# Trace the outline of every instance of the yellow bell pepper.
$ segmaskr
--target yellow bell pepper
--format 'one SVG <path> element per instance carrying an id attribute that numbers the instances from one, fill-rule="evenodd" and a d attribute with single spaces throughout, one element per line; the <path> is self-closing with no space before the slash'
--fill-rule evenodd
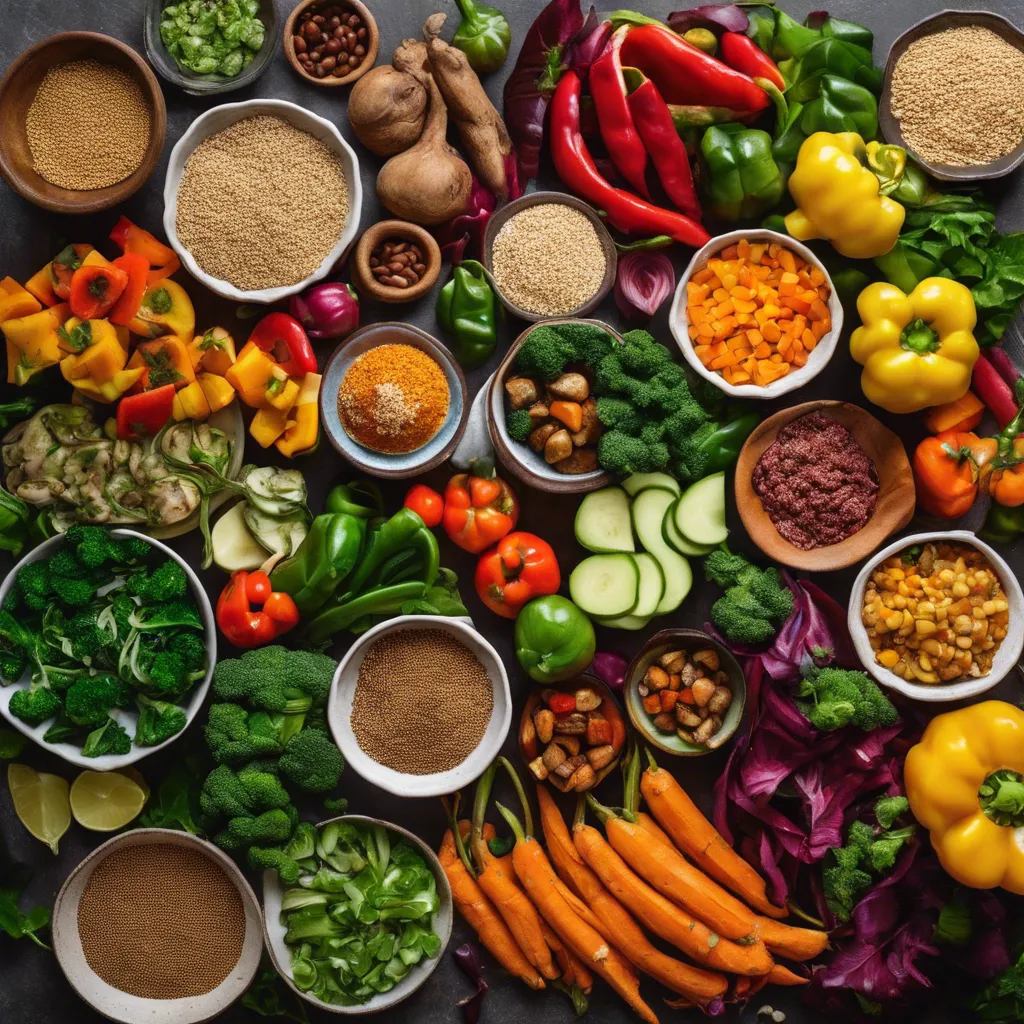
<path id="1" fill-rule="evenodd" d="M 81 379 L 89 379 L 99 386 L 112 381 L 117 373 L 125 368 L 127 356 L 112 325 L 107 320 L 91 320 L 83 322 L 73 317 L 66 322 L 61 339 L 61 349 L 72 352 L 61 360 L 61 374 L 74 385 Z"/>
<path id="2" fill-rule="evenodd" d="M 238 354 L 237 358 L 224 374 L 226 378 L 239 393 L 245 403 L 257 408 L 265 405 L 266 387 L 272 376 L 276 365 L 267 354 L 252 342 L 248 342 Z"/>
<path id="3" fill-rule="evenodd" d="M 228 406 L 235 398 L 236 392 L 229 382 L 222 376 L 207 372 L 197 373 L 196 379 L 203 391 L 212 414 Z"/>
<path id="4" fill-rule="evenodd" d="M 12 278 L 8 276 L 0 281 L 0 322 L 27 316 L 40 312 L 43 307 L 39 300 Z"/>
<path id="5" fill-rule="evenodd" d="M 35 373 L 61 362 L 61 353 L 59 347 L 60 338 L 56 331 L 69 318 L 70 310 L 66 303 L 60 303 L 30 315 L 5 321 L 0 326 L 6 342 L 8 368 L 7 381 L 23 386 Z"/>
<path id="6" fill-rule="evenodd" d="M 81 394 L 87 395 L 90 399 L 106 403 L 112 403 L 118 400 L 135 386 L 144 372 L 144 368 L 138 367 L 133 369 L 124 369 L 116 373 L 110 381 L 102 384 L 98 384 L 89 378 L 74 380 L 74 386 L 73 401 Z"/>
<path id="7" fill-rule="evenodd" d="M 96 266 L 105 268 L 109 268 L 113 266 L 112 262 L 106 259 L 98 250 L 92 249 L 85 256 L 82 260 L 82 266 Z"/>
<path id="8" fill-rule="evenodd" d="M 283 456 L 290 458 L 311 453 L 316 449 L 319 438 L 319 412 L 318 399 L 323 375 L 308 372 L 302 379 L 299 394 L 289 415 L 287 428 L 282 436 L 276 441 L 275 446 Z"/>
<path id="9" fill-rule="evenodd" d="M 146 370 L 139 390 L 147 390 L 172 383 L 180 390 L 195 380 L 195 372 L 188 354 L 188 343 L 175 336 L 168 336 L 140 343 L 128 363 L 129 368 L 142 367 Z"/>
<path id="10" fill-rule="evenodd" d="M 946 872 L 962 884 L 974 888 L 1001 888 L 1024 895 L 1024 849 L 1018 842 L 1015 830 L 1024 825 L 1024 711 L 1002 701 L 987 701 L 937 716 L 929 723 L 919 743 L 910 750 L 905 761 L 904 779 L 911 810 L 916 818 L 930 833 L 932 846 Z"/>
<path id="11" fill-rule="evenodd" d="M 222 327 L 213 327 L 194 339 L 190 347 L 190 355 L 193 361 L 193 365 L 213 374 L 223 377 L 237 359 L 234 338 Z"/>
<path id="12" fill-rule="evenodd" d="M 298 383 L 290 378 L 279 365 L 275 367 L 266 387 L 265 404 L 282 412 L 289 413 L 295 403 L 300 389 Z"/>
<path id="13" fill-rule="evenodd" d="M 51 307 L 60 303 L 61 301 L 54 291 L 51 275 L 51 264 L 47 263 L 26 282 L 25 289 L 44 306 Z"/>
<path id="14" fill-rule="evenodd" d="M 173 418 L 177 421 L 188 419 L 199 421 L 205 421 L 211 413 L 211 408 L 201 385 L 198 381 L 193 381 L 176 393 L 173 400 L 172 411 Z"/>
<path id="15" fill-rule="evenodd" d="M 263 448 L 267 448 L 285 433 L 288 423 L 288 413 L 271 407 L 259 408 L 250 425 L 250 434 Z"/>
<path id="16" fill-rule="evenodd" d="M 860 294 L 856 304 L 862 323 L 852 334 L 850 344 L 851 357 L 864 367 L 861 379 L 862 391 L 870 401 L 893 413 L 908 413 L 961 398 L 969 389 L 973 367 L 979 356 L 979 347 L 972 332 L 977 320 L 973 296 L 965 285 L 943 278 L 926 278 L 908 296 L 892 284 L 877 282 L 866 287 Z"/>
<path id="17" fill-rule="evenodd" d="M 895 245 L 904 221 L 905 210 L 898 202 L 879 194 L 880 181 L 868 164 L 867 150 L 861 137 L 854 132 L 837 133 L 817 132 L 808 137 L 801 146 L 795 168 L 789 180 L 789 190 L 798 208 L 785 217 L 786 230 L 797 240 L 828 239 L 839 253 L 852 258 L 867 259 L 883 255 Z"/>
<path id="18" fill-rule="evenodd" d="M 144 337 L 152 338 L 168 335 L 174 335 L 183 340 L 186 345 L 192 341 L 195 329 L 195 314 L 193 305 L 184 288 L 173 280 L 165 279 L 148 288 L 144 295 L 139 309 L 129 325 L 131 331 Z"/>

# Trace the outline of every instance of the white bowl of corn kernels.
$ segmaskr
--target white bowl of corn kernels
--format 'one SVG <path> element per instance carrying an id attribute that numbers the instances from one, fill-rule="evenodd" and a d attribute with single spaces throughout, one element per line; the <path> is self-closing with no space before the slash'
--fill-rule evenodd
<path id="1" fill-rule="evenodd" d="M 863 567 L 852 588 L 847 625 L 862 665 L 879 683 L 918 701 L 950 702 L 978 696 L 998 684 L 1017 665 L 1024 647 L 1024 632 L 1019 628 L 1024 614 L 1024 594 L 1012 570 L 996 552 L 973 533 L 961 530 L 904 536 L 881 550 Z"/>

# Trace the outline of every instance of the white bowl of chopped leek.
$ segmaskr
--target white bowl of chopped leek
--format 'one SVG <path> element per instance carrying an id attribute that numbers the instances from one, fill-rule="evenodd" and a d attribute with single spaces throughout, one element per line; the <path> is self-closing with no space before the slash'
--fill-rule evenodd
<path id="1" fill-rule="evenodd" d="M 299 997 L 328 1012 L 353 1016 L 393 1008 L 422 986 L 440 962 L 452 934 L 453 906 L 450 886 L 438 857 L 424 841 L 403 828 L 375 818 L 347 814 L 320 822 L 315 828 L 304 822 L 285 850 L 297 858 L 300 870 L 295 883 L 284 883 L 276 870 L 263 872 L 263 912 L 265 944 L 276 971 Z M 365 912 L 368 905 L 376 911 L 385 901 L 393 914 L 400 903 L 403 916 L 380 920 Z M 355 965 L 354 973 L 344 973 L 320 954 L 327 952 L 326 940 L 337 944 L 330 952 L 336 959 Z M 308 957 L 301 955 L 301 941 L 309 943 Z M 336 999 L 346 998 L 346 1003 L 324 999 L 333 991 Z M 359 910 L 364 923 L 354 922 L 354 911 Z M 295 933 L 306 934 L 300 942 Z"/>

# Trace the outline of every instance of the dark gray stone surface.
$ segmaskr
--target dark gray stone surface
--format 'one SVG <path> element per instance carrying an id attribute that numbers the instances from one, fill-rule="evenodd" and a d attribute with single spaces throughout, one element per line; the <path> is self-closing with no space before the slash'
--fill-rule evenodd
<path id="1" fill-rule="evenodd" d="M 0 272 L 24 280 L 67 241 L 89 241 L 102 246 L 119 212 L 161 235 L 163 181 L 167 154 L 192 120 L 213 105 L 259 97 L 279 97 L 297 102 L 336 122 L 359 150 L 364 188 L 363 229 L 381 217 L 373 186 L 379 161 L 356 144 L 345 119 L 346 90 L 322 90 L 302 81 L 291 71 L 279 47 L 268 71 L 253 87 L 204 101 L 166 85 L 168 128 L 164 157 L 146 187 L 120 209 L 84 218 L 61 218 L 31 206 L 5 186 L 0 186 Z M 1 0 L 0 5 L 0 70 L 29 45 L 59 30 L 86 29 L 110 33 L 142 51 L 143 0 Z M 0 936 L 0 1021 L 4 1024 L 92 1024 L 102 1019 L 76 998 L 51 955 L 26 942 L 11 942 Z M 0 785 L 0 831 L 16 858 L 34 863 L 36 872 L 26 900 L 49 903 L 72 868 L 105 837 L 72 825 L 56 858 L 27 834 L 13 814 L 6 785 Z M 506 1024 L 528 1020 L 567 1024 L 573 1017 L 566 998 L 553 991 L 536 996 L 488 961 L 487 979 L 491 987 L 481 1020 Z M 350 771 L 343 779 L 351 810 L 396 821 L 436 844 L 445 825 L 439 802 L 396 799 L 372 788 Z M 870 25 L 875 33 L 875 60 L 882 63 L 891 40 L 917 20 L 944 7 L 938 0 L 903 0 L 899 3 L 842 0 L 833 8 L 836 15 Z M 417 995 L 379 1021 L 435 1024 L 462 1019 L 453 1004 L 470 990 L 449 956 Z M 577 499 L 532 493 L 518 487 L 523 506 L 520 527 L 543 534 L 557 546 L 565 576 L 582 554 L 571 534 Z M 506 660 L 518 714 L 529 683 L 514 659 L 511 625 L 489 613 L 471 594 L 472 559 L 443 540 L 443 561 L 458 571 L 472 615 Z M 382 33 L 381 62 L 404 37 L 417 35 L 425 17 L 440 7 L 459 19 L 453 0 L 376 0 L 372 6 Z M 778 407 L 816 398 L 842 398 L 863 404 L 856 367 L 842 342 L 829 367 L 815 382 L 780 402 L 763 404 L 766 415 Z M 485 83 L 500 107 L 501 88 L 528 27 L 543 5 L 542 0 L 497 0 L 514 27 L 513 57 Z M 349 468 L 326 442 L 315 457 L 299 464 L 307 472 L 313 509 L 317 511 L 330 484 L 349 476 Z M 712 784 L 725 766 L 724 752 L 671 766 L 707 808 Z M 754 1021 L 757 1007 L 767 1002 L 786 1011 L 792 1024 L 823 1019 L 802 1007 L 794 990 L 773 990 L 756 997 L 741 1014 L 731 1009 L 728 1020 Z M 234 307 L 192 285 L 189 290 L 197 307 L 200 330 L 219 322 L 244 334 L 248 327 L 234 319 Z M 400 317 L 435 333 L 433 295 L 411 307 L 383 308 L 364 303 L 363 323 Z M 624 1024 L 634 1017 L 599 981 L 591 998 L 589 1018 L 597 1024 Z M 998 186 L 1003 230 L 1024 228 L 1020 175 Z M 699 582 L 679 613 L 664 620 L 665 625 L 700 626 L 714 594 Z M 198 731 L 194 727 L 187 738 L 138 765 L 155 786 Z M 74 769 L 40 748 L 30 746 L 21 759 L 38 768 L 74 778 Z M 845 605 L 854 570 L 818 576 L 817 581 Z M 918 418 L 880 416 L 912 446 L 920 437 Z M 643 638 L 626 633 L 599 635 L 599 646 L 633 652 Z M 1022 16 L 1019 0 L 972 1 L 963 6 Z M 468 375 L 473 393 L 487 377 L 518 325 L 506 324 L 504 342 L 489 367 Z M 172 543 L 198 564 L 200 543 L 193 535 Z M 786 11 L 800 19 L 816 5 L 807 0 L 787 0 Z M 232 1024 L 257 1020 L 254 1014 L 235 1006 L 221 1018 Z M 662 16 L 682 4 L 661 0 L 643 10 Z M 204 577 L 213 595 L 222 587 L 224 576 L 214 569 Z M 656 1010 L 664 993 L 645 980 L 643 990 Z M 596 314 L 616 325 L 621 319 L 610 300 Z M 399 504 L 405 488 L 395 484 L 383 488 L 392 506 Z M 671 346 L 663 311 L 652 329 Z M 458 920 L 451 949 L 471 936 Z M 542 170 L 542 186 L 559 187 L 549 166 Z M 438 469 L 426 481 L 441 488 L 448 474 Z M 738 521 L 732 523 L 734 544 L 747 544 Z M 1002 695 L 1015 700 L 1018 692 L 1004 684 Z M 663 1007 L 663 1020 L 677 1018 L 680 1013 Z M 1011 558 L 1018 573 L 1024 560 L 1017 552 Z M 918 1020 L 947 1019 L 937 1010 Z M 282 20 L 288 10 L 287 0 L 277 0 Z M 330 345 L 320 347 L 321 361 L 330 356 Z M 311 1012 L 312 1019 L 327 1022 L 328 1014 Z M 251 443 L 251 458 L 265 459 Z M 511 737 L 505 752 L 517 754 Z M 317 805 L 309 804 L 309 817 L 317 816 Z M 686 265 L 681 251 L 676 266 Z"/>

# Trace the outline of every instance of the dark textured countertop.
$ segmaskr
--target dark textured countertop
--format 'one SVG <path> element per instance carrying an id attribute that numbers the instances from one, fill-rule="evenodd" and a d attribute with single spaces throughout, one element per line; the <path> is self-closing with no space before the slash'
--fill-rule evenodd
<path id="1" fill-rule="evenodd" d="M 214 105 L 260 97 L 291 99 L 336 122 L 355 147 L 361 161 L 364 196 L 361 225 L 363 230 L 382 216 L 373 191 L 379 161 L 356 143 L 344 118 L 348 89 L 324 90 L 302 81 L 289 67 L 279 45 L 268 71 L 250 88 L 203 100 L 165 84 L 168 120 L 165 153 L 149 182 L 123 208 L 83 218 L 62 218 L 37 209 L 0 184 L 0 273 L 23 281 L 68 241 L 104 242 L 119 212 L 161 235 L 163 183 L 168 153 L 194 118 Z M 76 998 L 53 957 L 27 941 L 13 942 L 0 935 L 0 1021 L 4 1024 L 97 1024 L 102 1019 Z M 118 37 L 142 52 L 143 0 L 79 0 L 61 5 L 48 0 L 4 0 L 0 37 L 0 72 L 27 46 L 55 32 L 76 29 L 96 30 Z M 56 857 L 27 833 L 14 816 L 6 784 L 0 784 L 0 831 L 15 857 L 36 867 L 25 901 L 51 903 L 65 878 L 86 853 L 107 838 L 72 824 Z M 535 995 L 487 960 L 490 990 L 481 1019 L 490 1024 L 535 1021 L 566 1024 L 573 1019 L 567 999 L 554 991 Z M 353 812 L 374 815 L 406 826 L 436 845 L 445 826 L 440 803 L 389 797 L 348 771 L 342 782 Z M 513 657 L 511 624 L 486 611 L 471 593 L 472 558 L 442 541 L 442 561 L 458 571 L 472 616 L 506 661 L 514 699 L 514 724 L 505 752 L 515 756 L 515 726 L 529 682 Z M 453 1003 L 470 989 L 448 954 L 425 986 L 398 1009 L 375 1018 L 380 1021 L 437 1024 L 462 1020 Z M 875 63 L 883 63 L 890 42 L 909 25 L 944 7 L 938 0 L 910 0 L 884 4 L 868 0 L 837 0 L 833 14 L 869 25 L 875 32 Z M 521 527 L 544 534 L 559 551 L 564 577 L 582 555 L 573 538 L 571 523 L 579 499 L 534 493 L 517 486 L 522 503 Z M 457 23 L 458 13 L 452 0 L 377 0 L 371 4 L 382 34 L 379 62 L 385 62 L 403 37 L 418 36 L 424 19 L 440 7 Z M 843 339 L 827 370 L 801 391 L 760 407 L 766 412 L 814 398 L 843 398 L 863 405 L 857 371 Z M 488 91 L 499 106 L 503 81 L 543 0 L 497 0 L 513 26 L 513 53 L 502 69 L 485 79 Z M 330 484 L 351 475 L 347 465 L 326 442 L 312 459 L 296 463 L 307 473 L 312 510 L 317 511 Z M 704 806 L 709 808 L 711 786 L 724 768 L 726 751 L 671 766 Z M 759 994 L 741 1014 L 733 1008 L 726 1020 L 753 1022 L 758 1007 L 766 1003 L 785 1010 L 790 1024 L 825 1020 L 801 1006 L 795 990 L 775 989 Z M 434 302 L 435 292 L 412 306 L 384 308 L 364 302 L 361 322 L 401 318 L 435 333 Z M 234 308 L 186 281 L 201 330 L 216 323 L 235 325 Z M 588 1019 L 599 1024 L 625 1024 L 633 1018 L 622 1002 L 598 981 L 591 998 Z M 1001 227 L 1024 229 L 1023 190 L 1021 175 L 994 188 L 1001 201 Z M 705 620 L 713 589 L 698 583 L 680 610 L 656 625 L 700 626 Z M 189 740 L 185 739 L 138 765 L 151 785 L 157 785 Z M 78 772 L 54 756 L 31 744 L 20 758 L 35 767 L 73 778 Z M 855 569 L 816 576 L 816 581 L 845 605 Z M 645 634 L 599 633 L 599 647 L 634 652 Z M 520 325 L 509 323 L 492 365 L 468 375 L 471 393 L 480 388 Z M 879 415 L 912 446 L 919 438 L 918 418 Z M 971 1 L 963 6 L 1022 16 L 1018 0 Z M 194 534 L 171 543 L 198 565 L 200 542 Z M 228 1024 L 256 1021 L 256 1016 L 236 1005 L 220 1018 Z M 785 9 L 798 20 L 817 5 L 805 0 L 786 0 Z M 662 0 L 642 7 L 648 13 L 662 16 L 684 4 Z M 406 487 L 395 483 L 383 487 L 391 508 L 397 507 Z M 645 979 L 643 989 L 656 1012 L 665 993 Z M 593 314 L 617 325 L 622 321 L 610 300 Z M 667 304 L 651 329 L 671 346 L 666 323 Z M 733 544 L 748 544 L 735 514 L 729 512 Z M 213 595 L 223 586 L 224 574 L 214 569 L 204 576 Z M 471 936 L 468 928 L 457 919 L 451 949 Z M 549 166 L 542 167 L 541 186 L 559 187 Z M 426 481 L 440 488 L 448 475 L 444 469 L 429 474 Z M 1009 700 L 1018 698 L 1016 680 L 1000 689 Z M 1019 547 L 1009 558 L 1018 574 L 1024 566 Z M 662 1007 L 662 1020 L 678 1019 L 681 1012 Z M 288 0 L 277 0 L 281 21 L 288 14 Z M 935 1010 L 929 1021 L 950 1020 L 942 1010 Z M 331 1016 L 310 1010 L 311 1018 L 325 1023 Z M 250 441 L 250 459 L 266 459 Z M 318 349 L 322 363 L 332 351 L 328 344 Z M 306 808 L 315 821 L 319 811 L 315 801 Z"/>

